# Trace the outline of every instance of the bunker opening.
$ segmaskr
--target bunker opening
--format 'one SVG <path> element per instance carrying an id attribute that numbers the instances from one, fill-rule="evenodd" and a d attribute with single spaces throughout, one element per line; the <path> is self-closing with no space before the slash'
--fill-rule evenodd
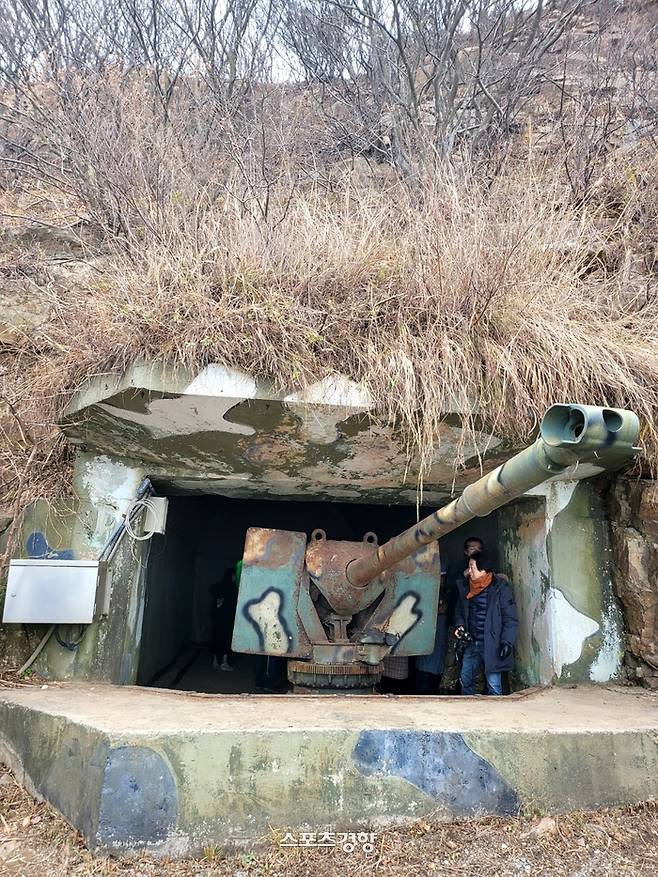
<path id="1" fill-rule="evenodd" d="M 48 625 L 29 660 L 49 676 L 214 693 L 284 691 L 290 682 L 295 692 L 418 693 L 419 671 L 440 678 L 444 693 L 481 693 L 460 674 L 451 678 L 437 666 L 418 668 L 417 658 L 435 654 L 440 616 L 461 633 L 459 653 L 488 675 L 511 674 L 510 689 L 580 680 L 604 682 L 619 673 L 621 624 L 611 585 L 604 481 L 594 477 L 616 469 L 635 455 L 639 424 L 633 413 L 579 405 L 556 405 L 547 412 L 535 441 L 479 477 L 472 470 L 451 484 L 437 474 L 425 495 L 432 506 L 417 511 L 404 473 L 367 466 L 366 445 L 339 451 L 351 463 L 336 472 L 335 455 L 323 466 L 317 454 L 304 482 L 272 467 L 289 446 L 271 438 L 240 449 L 246 461 L 261 461 L 256 473 L 222 462 L 226 475 L 213 475 L 192 455 L 183 457 L 178 439 L 175 461 L 144 446 L 144 463 L 81 446 L 73 476 L 79 504 L 54 524 L 47 507 L 35 506 L 23 522 L 21 540 L 26 556 L 11 561 L 3 620 L 9 623 Z M 447 586 L 465 571 L 464 538 L 473 535 L 482 537 L 485 557 L 469 560 L 468 595 L 462 586 L 456 606 L 464 611 L 460 625 L 441 604 L 443 561 Z M 492 650 L 486 650 L 493 595 L 506 602 L 507 618 L 491 633 Z M 471 625 L 477 601 L 485 628 Z M 502 679 L 487 684 L 487 693 L 499 695 Z"/>
<path id="2" fill-rule="evenodd" d="M 418 520 L 414 505 L 383 505 L 338 502 L 232 498 L 215 495 L 196 496 L 170 496 L 165 534 L 155 534 L 150 541 L 145 584 L 144 611 L 139 649 L 138 685 L 221 694 L 272 692 L 292 694 L 293 688 L 288 678 L 286 655 L 245 654 L 232 646 L 235 631 L 238 585 L 248 529 L 257 528 L 303 534 L 308 546 L 322 533 L 329 540 L 382 544 Z M 464 540 L 472 535 L 481 538 L 497 570 L 502 568 L 500 541 L 499 512 L 460 527 L 440 540 L 440 555 L 433 555 L 437 566 L 435 580 L 452 599 L 440 605 L 452 637 L 454 582 L 464 569 Z M 447 641 L 443 663 L 445 670 L 444 682 L 433 691 L 419 692 L 420 667 L 428 665 L 411 657 L 385 662 L 384 675 L 375 690 L 395 694 L 436 693 L 458 693 L 455 643 Z M 420 518 L 433 512 L 433 508 L 420 508 Z M 249 625 L 247 620 L 238 613 L 237 624 Z M 330 640 L 336 629 L 325 623 Z"/>

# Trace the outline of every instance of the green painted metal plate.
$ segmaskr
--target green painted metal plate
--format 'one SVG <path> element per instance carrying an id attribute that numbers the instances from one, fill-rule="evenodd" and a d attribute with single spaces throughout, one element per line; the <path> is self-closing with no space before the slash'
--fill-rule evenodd
<path id="1" fill-rule="evenodd" d="M 425 546 L 403 561 L 395 565 L 391 570 L 395 578 L 395 583 L 380 610 L 390 612 L 390 617 L 380 626 L 384 631 L 401 635 L 401 639 L 391 652 L 395 655 L 406 656 L 430 654 L 434 648 L 440 585 L 440 560 L 438 543 L 434 542 Z"/>
<path id="2" fill-rule="evenodd" d="M 388 628 L 397 615 L 403 620 L 407 615 L 412 624 L 393 651 L 393 655 L 429 655 L 434 649 L 434 641 L 436 633 L 436 617 L 439 601 L 439 593 L 441 582 L 441 564 L 439 558 L 439 547 L 437 542 L 431 542 L 394 567 L 396 578 L 392 602 L 394 606 Z"/>
<path id="3" fill-rule="evenodd" d="M 262 528 L 249 528 L 246 536 L 232 645 L 234 652 L 285 656 L 289 658 L 310 656 L 311 649 L 297 615 L 300 585 L 305 574 L 304 565 L 307 538 L 306 533 Z"/>

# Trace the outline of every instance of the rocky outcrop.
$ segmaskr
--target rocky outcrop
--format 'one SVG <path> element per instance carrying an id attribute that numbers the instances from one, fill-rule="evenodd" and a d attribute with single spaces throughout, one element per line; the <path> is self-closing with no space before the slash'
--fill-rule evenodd
<path id="1" fill-rule="evenodd" d="M 80 224 L 63 228 L 43 223 L 19 228 L 8 228 L 0 231 L 0 349 L 20 345 L 48 320 L 52 305 L 51 291 L 58 283 L 65 288 L 75 281 L 79 266 L 84 265 L 84 243 L 90 236 Z"/>
<path id="2" fill-rule="evenodd" d="M 627 638 L 626 664 L 632 677 L 653 689 L 658 689 L 658 482 L 642 479 L 619 478 L 612 488 L 608 497 L 612 536 L 614 588 L 623 605 Z"/>
<path id="3" fill-rule="evenodd" d="M 21 342 L 48 319 L 50 308 L 41 291 L 36 285 L 29 280 L 4 279 L 0 285 L 0 345 L 8 345 L 17 344 Z"/>

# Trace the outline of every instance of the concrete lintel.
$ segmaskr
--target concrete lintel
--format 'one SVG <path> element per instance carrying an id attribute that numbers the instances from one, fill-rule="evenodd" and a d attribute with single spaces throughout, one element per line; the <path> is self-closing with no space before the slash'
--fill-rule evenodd
<path id="1" fill-rule="evenodd" d="M 73 396 L 64 413 L 65 418 L 128 389 L 140 389 L 160 393 L 233 398 L 237 399 L 254 398 L 284 401 L 292 405 L 302 406 L 307 405 L 366 410 L 372 405 L 366 390 L 346 377 L 338 374 L 330 375 L 302 390 L 292 392 L 275 386 L 273 381 L 265 379 L 256 379 L 240 370 L 217 363 L 211 363 L 202 368 L 198 369 L 158 362 L 137 361 L 122 373 L 101 375 L 90 378 L 82 388 Z"/>

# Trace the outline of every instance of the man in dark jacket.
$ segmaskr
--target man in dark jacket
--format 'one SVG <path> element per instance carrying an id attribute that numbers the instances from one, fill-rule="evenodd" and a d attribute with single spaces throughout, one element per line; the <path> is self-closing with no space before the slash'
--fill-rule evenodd
<path id="1" fill-rule="evenodd" d="M 464 541 L 463 548 L 463 557 L 452 561 L 448 564 L 445 583 L 446 591 L 454 595 L 456 592 L 457 582 L 464 577 L 464 569 L 468 562 L 471 556 L 475 552 L 485 552 L 485 547 L 482 538 L 478 536 L 470 536 Z"/>
<path id="2" fill-rule="evenodd" d="M 460 677 L 462 694 L 474 695 L 474 681 L 480 669 L 484 666 L 488 695 L 502 695 L 502 673 L 513 668 L 513 651 L 518 629 L 518 618 L 513 592 L 507 577 L 495 573 L 491 563 L 483 551 L 477 551 L 471 555 L 468 565 L 468 575 L 457 582 L 458 595 L 455 616 L 455 636 L 466 643 Z"/>

